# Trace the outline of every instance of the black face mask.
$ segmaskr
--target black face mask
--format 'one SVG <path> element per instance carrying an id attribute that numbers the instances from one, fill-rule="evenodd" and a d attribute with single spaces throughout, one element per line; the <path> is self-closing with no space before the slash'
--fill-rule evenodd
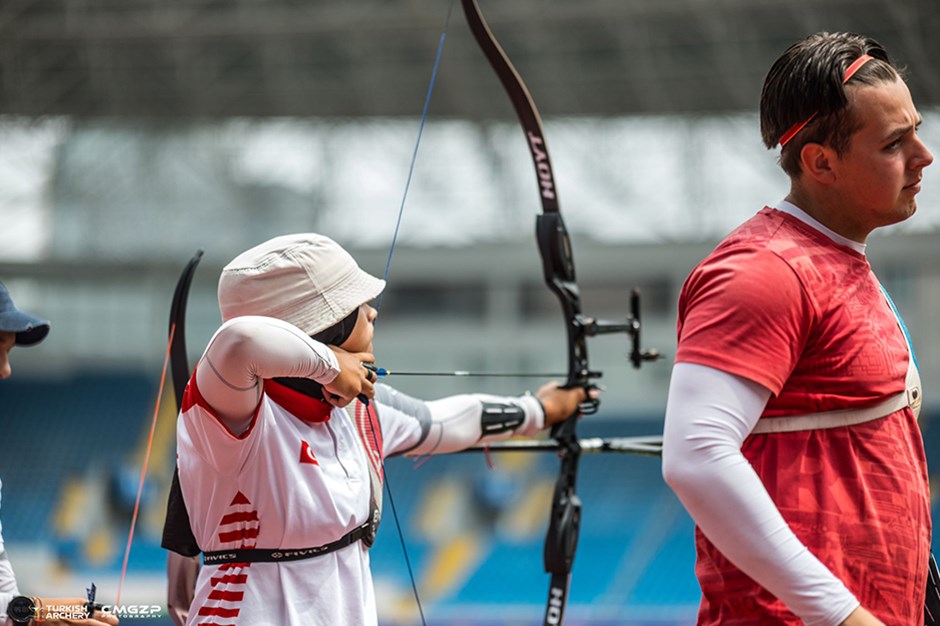
<path id="1" fill-rule="evenodd" d="M 332 326 L 311 336 L 311 338 L 324 344 L 338 346 L 342 345 L 351 335 L 356 325 L 359 315 L 359 307 L 356 307 L 350 314 L 340 321 Z"/>
<path id="2" fill-rule="evenodd" d="M 328 345 L 340 346 L 350 337 L 357 323 L 359 314 L 359 307 L 356 307 L 347 317 L 330 327 L 311 336 L 311 338 L 321 343 Z M 278 383 L 304 394 L 317 399 L 324 400 L 322 385 L 311 379 L 290 377 L 278 377 L 273 379 Z"/>

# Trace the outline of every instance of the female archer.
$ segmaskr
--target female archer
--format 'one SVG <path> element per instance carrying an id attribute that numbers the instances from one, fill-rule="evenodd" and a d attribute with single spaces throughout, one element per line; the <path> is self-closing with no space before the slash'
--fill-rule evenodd
<path id="1" fill-rule="evenodd" d="M 186 388 L 178 423 L 178 468 L 182 492 L 204 563 L 196 581 L 187 624 L 216 620 L 229 624 L 324 625 L 378 623 L 368 553 L 380 515 L 384 458 L 394 455 L 416 456 L 449 452 L 514 436 L 530 436 L 577 413 L 588 392 L 547 383 L 533 396 L 504 397 L 470 393 L 429 401 L 412 398 L 376 381 L 372 343 L 376 310 L 368 304 L 382 292 L 385 283 L 360 269 L 352 257 L 334 241 L 317 233 L 277 237 L 240 254 L 222 270 L 218 292 L 223 324 L 211 339 Z M 170 591 L 186 588 L 171 576 Z"/>

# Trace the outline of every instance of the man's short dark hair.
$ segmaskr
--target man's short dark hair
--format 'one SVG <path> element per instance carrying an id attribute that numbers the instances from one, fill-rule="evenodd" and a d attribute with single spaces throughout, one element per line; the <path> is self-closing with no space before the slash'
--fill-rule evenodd
<path id="1" fill-rule="evenodd" d="M 846 69 L 863 54 L 874 57 L 853 75 L 848 84 L 876 84 L 900 79 L 902 73 L 893 66 L 885 49 L 874 39 L 858 34 L 821 32 L 794 43 L 776 60 L 765 78 L 760 101 L 760 123 L 763 142 L 770 149 L 774 148 L 786 132 L 807 119 L 812 120 L 781 149 L 780 165 L 792 177 L 800 176 L 800 153 L 803 146 L 811 142 L 830 146 L 840 155 L 847 150 L 851 136 L 861 127 L 861 120 L 856 119 L 848 105 L 843 76 Z"/>

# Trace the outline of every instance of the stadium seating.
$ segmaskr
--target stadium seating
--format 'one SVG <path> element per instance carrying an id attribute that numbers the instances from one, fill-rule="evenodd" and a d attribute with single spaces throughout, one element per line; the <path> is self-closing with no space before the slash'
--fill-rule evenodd
<path id="1" fill-rule="evenodd" d="M 542 545 L 558 462 L 553 453 L 494 453 L 490 470 L 484 455 L 478 452 L 423 459 L 390 458 L 385 468 L 393 497 L 386 496 L 384 517 L 372 558 L 379 604 L 386 623 L 408 622 L 415 610 L 408 570 L 394 519 L 397 515 L 425 610 L 435 615 L 435 624 L 468 624 L 456 618 L 472 606 L 476 624 L 536 623 L 545 605 L 549 580 L 542 567 Z M 156 384 L 148 375 L 112 372 L 41 381 L 28 378 L 4 382 L 0 391 L 4 413 L 0 453 L 3 534 L 8 544 L 50 544 L 62 567 L 113 573 L 119 571 L 139 473 L 140 447 L 148 433 Z M 700 594 L 693 573 L 692 522 L 661 478 L 658 458 L 610 454 L 582 456 L 578 486 L 583 505 L 581 535 L 570 589 L 570 614 L 582 623 L 681 624 L 691 621 Z M 164 457 L 147 483 L 140 522 L 130 572 L 161 574 L 166 556 L 159 546 L 159 533 L 173 453 L 172 445 L 162 445 L 157 453 Z M 654 434 L 662 427 L 655 419 L 614 420 L 582 421 L 584 436 Z M 931 467 L 940 467 L 940 429 L 927 420 L 924 433 Z"/>

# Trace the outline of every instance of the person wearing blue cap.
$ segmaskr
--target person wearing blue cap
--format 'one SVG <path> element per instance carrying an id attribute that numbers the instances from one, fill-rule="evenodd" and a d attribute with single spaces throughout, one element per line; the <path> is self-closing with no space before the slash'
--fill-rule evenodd
<path id="1" fill-rule="evenodd" d="M 16 307 L 8 290 L 4 284 L 0 281 L 0 379 L 8 379 L 12 373 L 9 357 L 10 352 L 14 346 L 29 346 L 37 344 L 46 337 L 50 329 L 49 322 L 21 310 Z"/>
<path id="2" fill-rule="evenodd" d="M 20 595 L 13 570 L 5 551 L 2 530 L 0 525 L 0 624 L 6 625 L 40 620 L 48 625 L 112 626 L 118 624 L 118 619 L 79 598 L 44 598 Z M 10 351 L 16 346 L 33 346 L 43 341 L 49 333 L 50 325 L 48 321 L 17 308 L 6 286 L 0 281 L 0 381 L 11 377 Z"/>

